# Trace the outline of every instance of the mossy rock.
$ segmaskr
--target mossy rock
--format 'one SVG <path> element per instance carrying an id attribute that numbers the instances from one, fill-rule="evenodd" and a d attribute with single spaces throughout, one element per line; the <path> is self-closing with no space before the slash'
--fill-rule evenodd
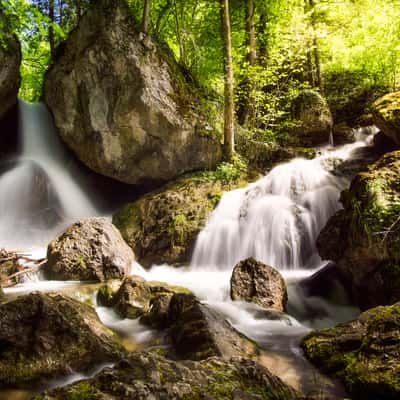
<path id="1" fill-rule="evenodd" d="M 79 371 L 85 371 L 100 363 L 114 361 L 124 355 L 124 351 L 118 343 L 113 333 L 102 325 L 93 308 L 70 298 L 59 294 L 50 294 L 32 293 L 0 304 L 0 383 L 1 387 L 14 386 L 19 386 L 33 382 L 37 384 L 52 378 L 67 374 L 72 370 Z"/>
<path id="2" fill-rule="evenodd" d="M 78 393 L 88 393 L 104 400 L 121 399 L 142 399 L 151 398 L 155 400 L 201 400 L 205 399 L 216 400 L 293 400 L 302 398 L 300 394 L 284 383 L 265 368 L 250 360 L 238 357 L 230 360 L 224 360 L 215 357 L 199 362 L 188 361 L 184 362 L 172 361 L 154 353 L 147 352 L 134 354 L 114 367 L 105 369 L 94 378 L 50 391 L 34 400 L 68 400 L 75 399 Z"/>
<path id="3" fill-rule="evenodd" d="M 400 145 L 400 92 L 394 92 L 381 97 L 373 103 L 372 108 L 374 122 L 383 133 L 394 141 L 398 145 Z"/>
<path id="4" fill-rule="evenodd" d="M 313 363 L 322 368 L 325 372 L 336 375 L 343 381 L 352 399 L 375 400 L 379 399 L 392 400 L 400 398 L 400 365 L 398 361 L 400 354 L 400 302 L 390 306 L 378 307 L 365 312 L 356 320 L 327 329 L 311 333 L 303 339 L 302 346 L 306 355 Z"/>
<path id="5" fill-rule="evenodd" d="M 327 225 L 321 232 L 317 241 L 317 246 L 322 258 L 334 260 L 353 286 L 353 298 L 361 308 L 365 309 L 379 305 L 391 304 L 400 300 L 400 282 L 398 270 L 400 263 L 400 237 L 397 232 L 400 227 L 400 150 L 385 155 L 370 167 L 368 171 L 358 174 L 351 184 L 350 189 L 341 194 L 344 210 L 340 211 L 329 220 Z"/>
<path id="6" fill-rule="evenodd" d="M 255 173 L 247 170 L 245 165 L 242 170 L 226 163 L 214 172 L 204 172 L 183 177 L 152 193 L 148 194 L 136 201 L 125 206 L 113 216 L 113 223 L 120 231 L 124 239 L 133 250 L 139 263 L 146 267 L 156 264 L 168 263 L 173 264 L 188 262 L 198 234 L 205 225 L 208 216 L 218 203 L 223 193 L 238 187 L 245 186 L 249 181 L 259 176 Z"/>

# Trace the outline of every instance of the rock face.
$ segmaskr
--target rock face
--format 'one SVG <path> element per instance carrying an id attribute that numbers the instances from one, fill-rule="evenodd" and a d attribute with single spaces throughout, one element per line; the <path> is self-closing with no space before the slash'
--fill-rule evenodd
<path id="1" fill-rule="evenodd" d="M 175 362 L 150 352 L 133 354 L 127 359 L 122 361 L 113 368 L 107 368 L 90 380 L 86 380 L 61 388 L 50 391 L 35 398 L 35 400 L 64 400 L 76 398 L 112 400 L 117 399 L 134 399 L 143 400 L 147 399 L 164 400 L 192 399 L 197 400 L 205 399 L 238 400 L 292 400 L 302 398 L 299 394 L 266 369 L 252 361 L 241 358 L 237 358 L 227 361 L 217 358 L 212 358 L 199 362 L 188 361 L 182 362 Z"/>
<path id="2" fill-rule="evenodd" d="M 169 326 L 168 335 L 179 358 L 183 359 L 200 360 L 213 356 L 221 356 L 225 358 L 229 358 L 233 356 L 243 356 L 250 357 L 257 354 L 257 346 L 243 335 L 238 332 L 226 321 L 224 317 L 217 312 L 200 303 L 193 294 L 175 294 L 172 298 L 170 302 L 168 314 L 168 322 Z"/>
<path id="3" fill-rule="evenodd" d="M 173 264 L 189 261 L 194 244 L 198 234 L 204 226 L 207 218 L 220 199 L 224 191 L 230 190 L 241 185 L 246 184 L 248 176 L 243 176 L 228 182 L 216 178 L 203 173 L 182 178 L 173 183 L 166 186 L 155 192 L 151 193 L 128 205 L 114 215 L 113 222 L 121 232 L 124 239 L 134 251 L 139 263 L 147 268 L 154 264 L 160 264 L 164 263 Z"/>
<path id="4" fill-rule="evenodd" d="M 44 270 L 48 279 L 62 280 L 102 281 L 110 279 L 121 279 L 126 275 L 130 273 L 131 266 L 134 259 L 134 255 L 132 251 L 124 241 L 116 228 L 105 218 L 90 218 L 76 223 L 70 227 L 58 238 L 49 244 L 47 252 L 47 256 L 48 260 Z"/>
<path id="5" fill-rule="evenodd" d="M 253 302 L 265 308 L 272 308 L 280 311 L 284 311 L 287 300 L 287 293 L 285 281 L 279 272 L 273 268 L 269 266 L 257 261 L 252 257 L 242 261 L 235 266 L 231 278 L 231 296 L 232 300 L 240 300 L 249 302 Z"/>
<path id="6" fill-rule="evenodd" d="M 122 351 L 119 345 L 114 341 L 112 333 L 102 325 L 93 309 L 84 304 L 59 294 L 50 295 L 37 293 L 31 293 L 0 305 L 0 386 L 3 387 L 33 382 L 37 383 L 45 379 L 68 373 L 72 370 L 81 371 L 93 366 L 97 363 L 114 360 L 122 355 Z"/>
<path id="7" fill-rule="evenodd" d="M 363 309 L 380 305 L 391 304 L 400 300 L 400 238 L 398 234 L 400 206 L 400 187 L 399 183 L 400 165 L 400 150 L 385 155 L 366 172 L 360 173 L 353 181 L 349 190 L 342 194 L 342 202 L 345 207 L 332 217 L 321 233 L 317 241 L 317 247 L 322 258 L 333 260 L 344 274 L 345 279 L 351 283 L 354 300 Z"/>
<path id="8" fill-rule="evenodd" d="M 20 84 L 20 74 L 19 70 L 22 58 L 20 44 L 16 36 L 9 30 L 10 24 L 3 12 L 0 9 L 0 34 L 1 38 L 0 45 L 0 119 L 2 119 L 5 115 L 17 101 L 17 97 Z"/>
<path id="9" fill-rule="evenodd" d="M 99 173 L 126 183 L 134 184 L 150 180 L 169 180 L 188 171 L 209 168 L 216 164 L 222 155 L 219 140 L 213 139 L 219 135 L 206 121 L 206 117 L 199 111 L 200 96 L 178 66 L 169 50 L 152 42 L 149 37 L 143 38 L 135 29 L 136 23 L 124 0 L 101 0 L 98 6 L 94 7 L 84 15 L 79 24 L 59 51 L 54 63 L 45 78 L 44 98 L 54 116 L 55 122 L 63 140 L 88 167 Z"/>
<path id="10" fill-rule="evenodd" d="M 304 145 L 314 145 L 326 143 L 329 141 L 329 137 L 333 124 L 332 116 L 328 105 L 325 99 L 317 92 L 310 90 L 305 90 L 294 99 L 292 105 L 292 115 L 294 119 L 299 121 L 300 125 L 296 130 L 296 135 L 300 143 Z"/>
<path id="11" fill-rule="evenodd" d="M 400 145 L 400 92 L 396 92 L 385 95 L 373 103 L 372 108 L 374 122 L 381 131 L 398 145 Z"/>
<path id="12" fill-rule="evenodd" d="M 311 333 L 303 339 L 302 346 L 308 358 L 315 364 L 327 372 L 334 374 L 343 380 L 351 398 L 356 399 L 374 400 L 378 399 L 393 400 L 400 398 L 400 365 L 398 361 L 400 354 L 400 302 L 392 306 L 374 308 L 363 313 L 357 320 L 331 328 Z"/>

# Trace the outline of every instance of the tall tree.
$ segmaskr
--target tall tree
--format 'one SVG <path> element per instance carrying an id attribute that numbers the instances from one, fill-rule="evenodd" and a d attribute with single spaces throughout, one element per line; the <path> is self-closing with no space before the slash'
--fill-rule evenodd
<path id="1" fill-rule="evenodd" d="M 48 34 L 50 49 L 51 58 L 54 60 L 55 56 L 55 48 L 56 48 L 54 31 L 55 15 L 55 7 L 54 0 L 49 0 L 48 7 L 48 14 L 50 22 L 49 21 L 48 30 Z"/>
<path id="2" fill-rule="evenodd" d="M 150 14 L 151 0 L 144 0 L 143 16 L 142 23 L 142 32 L 147 35 L 149 30 L 149 18 Z"/>
<path id="3" fill-rule="evenodd" d="M 246 20 L 245 29 L 245 37 L 246 59 L 247 64 L 250 68 L 255 66 L 257 62 L 256 39 L 255 24 L 254 17 L 255 11 L 254 0 L 246 0 L 246 11 L 245 16 Z M 244 80 L 242 83 L 244 93 L 243 94 L 242 106 L 239 115 L 239 120 L 242 125 L 247 123 L 254 118 L 254 103 L 252 99 L 255 87 L 254 86 L 255 83 L 251 76 L 246 75 Z"/>
<path id="4" fill-rule="evenodd" d="M 224 104 L 225 102 L 224 111 L 224 157 L 228 162 L 232 159 L 234 152 L 234 81 L 232 57 L 231 38 L 230 13 L 229 8 L 229 0 L 220 0 L 221 9 L 221 24 L 223 40 L 224 56 Z"/>

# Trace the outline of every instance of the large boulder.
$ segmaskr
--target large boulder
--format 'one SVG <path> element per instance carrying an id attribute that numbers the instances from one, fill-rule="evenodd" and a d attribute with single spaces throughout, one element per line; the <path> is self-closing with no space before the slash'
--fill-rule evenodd
<path id="1" fill-rule="evenodd" d="M 216 173 L 201 173 L 182 178 L 127 205 L 114 215 L 113 222 L 121 232 L 124 239 L 134 251 L 138 260 L 145 268 L 155 264 L 167 263 L 171 264 L 188 262 L 198 234 L 205 225 L 208 216 L 219 201 L 224 192 L 245 184 L 250 177 L 245 173 L 232 180 L 219 179 Z"/>
<path id="2" fill-rule="evenodd" d="M 188 171 L 210 168 L 215 165 L 222 155 L 218 132 L 208 124 L 206 115 L 200 111 L 201 97 L 200 92 L 178 65 L 166 45 L 158 46 L 136 29 L 137 25 L 125 0 L 102 0 L 81 18 L 78 26 L 60 48 L 52 66 L 45 76 L 44 99 L 54 116 L 55 123 L 63 140 L 88 167 L 99 173 L 129 184 L 151 181 L 169 180 Z"/>
<path id="3" fill-rule="evenodd" d="M 20 44 L 15 34 L 13 34 L 10 28 L 10 23 L 4 13 L 0 9 L 0 121 L 4 116 L 16 103 L 20 84 L 20 74 L 19 70 L 22 57 Z"/>
<path id="4" fill-rule="evenodd" d="M 0 304 L 0 387 L 20 385 L 31 382 L 38 383 L 43 380 L 69 373 L 71 370 L 80 371 L 93 367 L 95 364 L 114 360 L 120 357 L 124 352 L 114 339 L 113 333 L 102 325 L 93 308 L 70 298 L 59 294 L 50 294 L 32 293 L 4 303 Z"/>
<path id="5" fill-rule="evenodd" d="M 366 172 L 358 174 L 351 184 L 350 189 L 342 194 L 343 209 L 333 216 L 318 237 L 317 246 L 322 259 L 333 260 L 344 274 L 343 278 L 350 283 L 354 300 L 363 310 L 378 305 L 390 304 L 400 300 L 400 238 L 398 231 L 400 224 L 400 187 L 399 183 L 400 165 L 400 150 L 385 155 Z"/>
<path id="6" fill-rule="evenodd" d="M 240 262 L 234 267 L 231 279 L 231 296 L 232 300 L 239 300 L 249 302 L 253 302 L 265 308 L 271 308 L 280 311 L 284 311 L 287 300 L 287 291 L 285 282 L 281 274 L 275 269 L 252 258 L 249 258 Z"/>
<path id="7" fill-rule="evenodd" d="M 292 100 L 292 116 L 299 124 L 295 131 L 296 138 L 301 145 L 315 145 L 327 143 L 333 126 L 333 119 L 328 105 L 325 99 L 319 93 L 312 90 L 305 90 Z"/>
<path id="8" fill-rule="evenodd" d="M 327 372 L 335 375 L 344 381 L 346 387 L 352 399 L 374 400 L 378 399 L 393 400 L 400 398 L 400 302 L 392 306 L 379 307 L 366 311 L 356 320 L 323 330 L 310 333 L 303 339 L 302 346 L 308 358 L 315 364 Z"/>
<path id="9" fill-rule="evenodd" d="M 398 145 L 400 145 L 400 92 L 394 92 L 381 97 L 373 103 L 372 108 L 374 122 L 379 129 L 388 137 L 394 141 Z"/>
<path id="10" fill-rule="evenodd" d="M 69 227 L 61 236 L 50 243 L 47 250 L 47 262 L 44 268 L 45 275 L 48 279 L 61 280 L 104 281 L 110 279 L 121 279 L 130 274 L 131 267 L 134 260 L 134 255 L 129 246 L 125 243 L 117 229 L 105 218 L 90 218 L 78 222 Z"/>
<path id="11" fill-rule="evenodd" d="M 34 398 L 36 400 L 103 399 L 101 400 L 128 399 L 180 400 L 189 399 L 198 400 L 202 399 L 237 400 L 291 400 L 303 398 L 296 391 L 284 383 L 267 369 L 252 361 L 242 358 L 234 358 L 228 361 L 217 358 L 210 358 L 201 362 L 185 361 L 176 362 L 150 352 L 144 352 L 131 355 L 113 368 L 107 368 L 93 378 L 47 392 Z"/>
<path id="12" fill-rule="evenodd" d="M 182 359 L 200 360 L 213 356 L 218 356 L 228 358 L 235 356 L 240 356 L 251 357 L 256 355 L 258 351 L 257 346 L 243 335 L 236 331 L 221 314 L 203 304 L 192 294 L 175 294 L 170 301 L 168 315 L 168 322 L 169 326 L 168 335 L 177 356 Z"/>

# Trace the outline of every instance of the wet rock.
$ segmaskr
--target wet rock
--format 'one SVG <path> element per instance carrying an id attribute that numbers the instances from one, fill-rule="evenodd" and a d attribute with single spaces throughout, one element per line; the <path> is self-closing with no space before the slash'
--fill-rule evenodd
<path id="1" fill-rule="evenodd" d="M 208 216 L 217 204 L 224 192 L 248 183 L 249 175 L 245 173 L 236 179 L 225 181 L 216 177 L 214 173 L 202 173 L 185 177 L 165 186 L 159 190 L 144 196 L 138 200 L 127 205 L 114 215 L 113 222 L 120 231 L 124 239 L 134 251 L 139 263 L 145 267 L 149 267 L 153 264 L 175 264 L 189 261 L 198 234 L 205 225 Z"/>
<path id="2" fill-rule="evenodd" d="M 121 317 L 134 319 L 139 317 L 146 312 L 149 308 L 151 293 L 150 287 L 144 279 L 138 276 L 130 276 L 132 277 L 125 278 L 121 286 L 112 299 L 113 308 Z"/>
<path id="3" fill-rule="evenodd" d="M 148 37 L 144 39 L 125 0 L 102 0 L 97 6 L 92 8 L 81 18 L 77 28 L 73 30 L 66 42 L 58 50 L 58 54 L 45 77 L 44 98 L 54 116 L 55 123 L 63 140 L 88 167 L 101 174 L 129 184 L 170 180 L 186 172 L 214 167 L 221 157 L 220 132 L 208 123 L 216 119 L 208 116 L 208 112 L 201 109 L 204 95 L 194 84 L 187 72 L 183 72 L 166 45 L 158 45 Z"/>
<path id="4" fill-rule="evenodd" d="M 20 44 L 15 34 L 11 31 L 10 27 L 11 25 L 4 13 L 0 9 L 0 33 L 1 37 L 0 54 L 0 119 L 2 119 L 11 108 L 17 103 L 17 99 L 20 83 L 20 74 L 19 70 L 22 57 Z"/>
<path id="5" fill-rule="evenodd" d="M 265 308 L 272 308 L 280 311 L 284 311 L 287 300 L 287 294 L 286 285 L 283 278 L 279 272 L 273 268 L 258 261 L 253 258 L 249 258 L 242 261 L 235 266 L 231 278 L 231 296 L 232 300 L 240 300 L 249 302 L 253 302 Z"/>
<path id="6" fill-rule="evenodd" d="M 322 258 L 334 261 L 345 277 L 351 284 L 353 300 L 363 309 L 380 305 L 391 304 L 400 300 L 400 245 L 398 231 L 400 207 L 400 189 L 398 177 L 400 173 L 400 150 L 385 155 L 366 172 L 360 173 L 353 181 L 349 190 L 343 193 L 341 198 L 344 208 L 332 217 L 317 239 L 317 247 Z"/>
<path id="7" fill-rule="evenodd" d="M 329 141 L 329 137 L 333 124 L 332 116 L 328 105 L 325 99 L 317 92 L 310 90 L 305 90 L 298 95 L 292 102 L 292 117 L 300 123 L 294 133 L 298 141 L 303 145 L 314 145 L 326 143 Z"/>
<path id="8" fill-rule="evenodd" d="M 69 227 L 60 237 L 50 243 L 47 250 L 47 263 L 44 268 L 47 279 L 63 280 L 102 281 L 110 279 L 121 279 L 126 275 L 130 273 L 131 266 L 134 260 L 134 255 L 132 251 L 122 238 L 118 230 L 105 218 L 91 218 L 77 222 Z"/>
<path id="9" fill-rule="evenodd" d="M 203 304 L 192 294 L 175 294 L 170 301 L 168 316 L 168 326 L 169 324 L 168 336 L 178 357 L 181 359 L 202 360 L 212 356 L 221 356 L 225 358 L 229 358 L 233 356 L 243 356 L 250 357 L 257 354 L 257 346 L 243 335 L 236 331 L 226 320 L 222 315 Z"/>
<path id="10" fill-rule="evenodd" d="M 373 103 L 372 108 L 373 117 L 375 125 L 387 136 L 391 139 L 398 145 L 400 145 L 400 92 L 394 92 L 381 97 Z"/>
<path id="11" fill-rule="evenodd" d="M 213 357 L 200 362 L 186 361 L 177 362 L 169 360 L 153 353 L 137 353 L 122 361 L 113 368 L 107 368 L 91 380 L 86 380 L 61 388 L 50 391 L 34 400 L 65 400 L 75 398 L 83 398 L 82 393 L 90 394 L 90 398 L 108 400 L 117 399 L 134 399 L 143 400 L 147 399 L 162 400 L 182 399 L 261 400 L 292 400 L 301 398 L 300 394 L 284 383 L 265 368 L 252 361 L 242 358 L 234 358 L 228 361 Z"/>
<path id="12" fill-rule="evenodd" d="M 381 153 L 385 153 L 394 151 L 399 148 L 399 145 L 397 144 L 389 137 L 382 132 L 378 132 L 373 138 L 373 144 L 377 151 Z"/>
<path id="13" fill-rule="evenodd" d="M 344 301 L 349 298 L 351 291 L 351 284 L 344 273 L 336 264 L 329 262 L 322 268 L 310 276 L 297 283 L 301 288 L 305 290 L 307 296 L 311 296 L 322 297 L 330 300 L 336 303 Z"/>
<path id="14" fill-rule="evenodd" d="M 320 367 L 326 372 L 334 374 L 342 380 L 352 398 L 370 400 L 382 399 L 393 400 L 400 398 L 400 365 L 398 361 L 400 354 L 400 302 L 392 306 L 378 307 L 365 312 L 356 320 L 336 326 L 336 327 L 313 332 L 303 339 L 302 346 L 308 358 L 316 365 Z"/>
<path id="15" fill-rule="evenodd" d="M 122 351 L 120 347 L 114 340 L 113 334 L 101 324 L 94 310 L 89 306 L 67 297 L 59 294 L 50 294 L 32 293 L 10 301 L 0 304 L 0 387 L 13 386 L 33 382 L 38 383 L 43 380 L 75 371 L 82 371 L 91 367 L 98 363 L 114 360 L 122 355 Z"/>
<path id="16" fill-rule="evenodd" d="M 335 146 L 354 142 L 355 138 L 354 129 L 350 127 L 347 124 L 343 123 L 334 126 L 332 131 L 333 135 L 333 141 Z"/>

